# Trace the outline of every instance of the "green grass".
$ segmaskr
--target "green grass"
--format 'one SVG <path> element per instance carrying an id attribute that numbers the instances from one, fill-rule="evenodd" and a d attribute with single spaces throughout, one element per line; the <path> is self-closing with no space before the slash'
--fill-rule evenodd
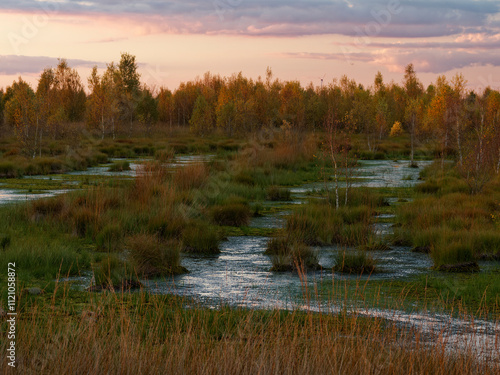
<path id="1" fill-rule="evenodd" d="M 500 210 L 500 187 L 493 181 L 481 194 L 469 195 L 467 185 L 457 174 L 452 165 L 446 164 L 444 171 L 438 162 L 422 170 L 421 175 L 427 180 L 415 187 L 416 196 L 414 201 L 398 206 L 396 210 L 398 227 L 395 233 L 395 242 L 410 245 L 416 248 L 428 248 L 436 268 L 444 269 L 449 265 L 475 262 L 478 258 L 497 257 L 500 253 L 500 235 L 496 218 Z"/>
<path id="2" fill-rule="evenodd" d="M 251 215 L 251 210 L 248 204 L 238 203 L 230 203 L 220 206 L 213 206 L 210 210 L 210 216 L 215 224 L 223 226 L 241 226 L 248 225 Z"/>
<path id="3" fill-rule="evenodd" d="M 315 251 L 311 247 L 304 243 L 298 242 L 290 242 L 286 239 L 275 238 L 277 239 L 271 239 L 265 253 L 271 256 L 272 265 L 271 270 L 277 272 L 296 271 L 301 272 L 311 270 L 319 269 L 318 257 Z"/>
<path id="4" fill-rule="evenodd" d="M 335 262 L 334 271 L 343 273 L 354 274 L 371 274 L 377 271 L 375 262 L 373 258 L 365 251 L 344 251 L 338 253 L 335 258 Z"/>
<path id="5" fill-rule="evenodd" d="M 216 229 L 212 226 L 199 222 L 192 222 L 183 230 L 182 239 L 185 252 L 200 254 L 218 254 L 220 251 L 218 243 L 219 243 L 219 235 Z"/>
<path id="6" fill-rule="evenodd" d="M 116 254 L 112 254 L 102 258 L 97 262 L 93 264 L 93 276 L 94 276 L 92 288 L 97 291 L 104 289 L 115 289 L 119 290 L 121 289 L 126 290 L 132 287 L 139 286 L 136 275 L 130 263 L 122 259 Z"/>
<path id="7" fill-rule="evenodd" d="M 311 245 L 331 244 L 354 245 L 363 245 L 367 243 L 372 236 L 371 217 L 374 212 L 373 209 L 367 206 L 353 206 L 342 207 L 338 209 L 322 201 L 313 201 L 308 204 L 300 206 L 287 220 L 286 229 L 288 236 Z"/>
<path id="8" fill-rule="evenodd" d="M 65 237 L 54 237 L 53 233 L 32 233 L 28 236 L 19 234 L 13 237 L 11 243 L 5 250 L 0 252 L 0 266 L 6 269 L 9 262 L 15 262 L 19 279 L 28 280 L 31 278 L 38 279 L 52 279 L 59 275 L 78 275 L 81 271 L 90 268 L 91 256 L 89 252 L 75 240 Z"/>
<path id="9" fill-rule="evenodd" d="M 177 240 L 162 241 L 156 236 L 144 233 L 131 236 L 127 238 L 127 246 L 130 252 L 129 255 L 130 261 L 137 273 L 143 277 L 151 277 L 177 274 L 186 272 L 185 268 L 180 265 L 180 252 L 182 248 L 182 244 Z"/>

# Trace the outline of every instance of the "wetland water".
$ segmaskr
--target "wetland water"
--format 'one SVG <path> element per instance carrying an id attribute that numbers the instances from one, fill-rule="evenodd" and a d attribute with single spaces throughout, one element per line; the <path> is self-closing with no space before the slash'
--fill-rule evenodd
<path id="1" fill-rule="evenodd" d="M 500 328 L 488 321 L 476 321 L 472 323 L 443 314 L 417 313 L 407 310 L 382 309 L 352 301 L 348 307 L 332 297 L 332 284 L 350 280 L 357 281 L 362 285 L 368 280 L 396 280 L 429 272 L 431 261 L 428 255 L 411 252 L 408 247 L 393 247 L 389 250 L 371 252 L 383 272 L 372 275 L 355 276 L 334 274 L 332 270 L 335 254 L 345 250 L 334 246 L 317 248 L 321 270 L 307 273 L 302 279 L 298 274 L 270 272 L 271 260 L 264 253 L 268 237 L 241 236 L 228 238 L 220 244 L 221 253 L 215 256 L 183 255 L 182 263 L 191 273 L 166 279 L 142 282 L 152 293 L 172 293 L 191 297 L 206 305 L 215 307 L 223 304 L 256 308 L 301 309 L 328 312 L 337 312 L 344 308 L 363 316 L 384 318 L 402 325 L 415 327 L 427 336 L 429 345 L 433 345 L 439 338 L 449 350 L 472 349 L 479 355 L 498 361 L 500 360 L 499 346 Z M 420 169 L 408 168 L 408 161 L 361 161 L 356 178 L 353 182 L 353 186 L 384 187 L 410 187 L 416 185 Z M 108 166 L 96 167 L 83 172 L 74 172 L 67 175 L 132 177 L 136 175 L 138 163 L 131 162 L 131 171 L 115 173 L 107 172 Z M 281 228 L 285 222 L 283 212 L 252 219 L 250 226 L 260 228 Z M 295 203 L 301 203 L 307 193 L 325 188 L 323 181 L 291 189 Z M 10 196 L 17 195 L 22 200 L 54 195 L 62 191 L 51 191 L 29 197 L 12 191 L 0 191 L 0 202 L 16 201 Z M 383 223 L 375 223 L 375 232 L 381 236 L 391 233 L 390 215 L 382 215 Z M 204 161 L 206 157 L 178 157 L 172 167 Z M 91 275 L 70 279 L 77 285 L 84 287 L 89 286 Z M 388 201 L 396 205 L 397 196 Z M 431 162 L 417 162 L 421 167 Z M 65 174 L 56 177 L 65 180 Z"/>
<path id="2" fill-rule="evenodd" d="M 131 178 L 136 177 L 140 170 L 140 166 L 144 163 L 153 159 L 110 159 L 110 163 L 94 167 L 89 168 L 83 171 L 74 171 L 62 174 L 34 176 L 25 176 L 19 180 L 19 188 L 13 188 L 7 187 L 11 181 L 7 179 L 0 183 L 0 205 L 5 204 L 27 201 L 55 196 L 77 188 L 81 181 L 90 182 L 101 180 L 106 177 Z M 214 155 L 182 155 L 175 158 L 173 162 L 168 164 L 169 167 L 175 168 L 190 164 L 204 162 L 210 159 Z M 130 165 L 130 170 L 115 172 L 110 172 L 109 169 L 114 161 L 128 161 Z M 37 186 L 42 181 L 46 186 L 33 191 L 32 186 Z M 58 189 L 51 189 L 50 185 L 58 186 Z M 61 189 L 60 186 L 67 186 L 69 189 Z"/>

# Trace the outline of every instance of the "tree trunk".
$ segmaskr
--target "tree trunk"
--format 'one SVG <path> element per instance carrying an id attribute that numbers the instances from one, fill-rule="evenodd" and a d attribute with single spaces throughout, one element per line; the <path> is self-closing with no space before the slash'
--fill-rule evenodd
<path id="1" fill-rule="evenodd" d="M 102 136 L 102 140 L 104 140 L 105 134 L 104 116 L 102 112 L 101 118 L 101 122 Z"/>
<path id="2" fill-rule="evenodd" d="M 410 162 L 410 166 L 413 166 L 414 164 L 414 142 L 415 124 L 415 114 L 412 115 L 411 128 L 410 134 L 411 138 L 411 145 Z"/>
<path id="3" fill-rule="evenodd" d="M 42 154 L 42 141 L 43 129 L 41 129 L 40 132 L 39 150 L 39 155 L 41 158 Z"/>
<path id="4" fill-rule="evenodd" d="M 457 144 L 459 155 L 459 165 L 462 166 L 463 162 L 463 158 L 461 144 L 461 138 L 460 125 L 458 120 L 457 119 L 456 126 L 456 132 Z"/>

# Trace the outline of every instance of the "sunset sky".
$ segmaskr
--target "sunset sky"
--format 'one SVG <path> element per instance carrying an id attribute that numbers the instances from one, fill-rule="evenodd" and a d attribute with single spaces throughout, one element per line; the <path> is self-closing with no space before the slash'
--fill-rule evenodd
<path id="1" fill-rule="evenodd" d="M 404 66 L 412 61 L 421 80 L 427 85 L 442 73 L 450 77 L 457 71 L 463 72 L 471 88 L 480 89 L 489 86 L 500 88 L 500 1 L 472 0 L 445 1 L 441 0 L 409 1 L 363 0 L 315 0 L 309 1 L 287 0 L 193 0 L 175 1 L 145 0 L 132 2 L 121 0 L 1 0 L 0 8 L 0 88 L 9 85 L 20 75 L 34 85 L 41 71 L 46 67 L 57 65 L 57 58 L 66 58 L 71 66 L 77 68 L 85 85 L 90 68 L 95 65 L 103 70 L 110 61 L 119 61 L 121 51 L 136 55 L 143 81 L 157 87 L 164 85 L 174 90 L 179 83 L 202 75 L 207 71 L 227 75 L 241 71 L 248 77 L 265 76 L 266 67 L 271 67 L 276 78 L 300 80 L 304 85 L 311 82 L 318 86 L 323 76 L 326 83 L 345 74 L 366 85 L 370 85 L 377 71 L 381 71 L 386 81 L 401 82 Z"/>

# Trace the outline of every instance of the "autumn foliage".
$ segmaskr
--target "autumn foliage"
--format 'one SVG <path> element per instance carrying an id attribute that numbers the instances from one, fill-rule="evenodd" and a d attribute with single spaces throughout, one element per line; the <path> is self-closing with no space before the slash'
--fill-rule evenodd
<path id="1" fill-rule="evenodd" d="M 35 91 L 21 77 L 4 91 L 0 90 L 1 121 L 15 132 L 26 155 L 31 157 L 42 156 L 43 143 L 72 134 L 77 128 L 73 124 L 84 121 L 89 131 L 103 138 L 131 135 L 137 127 L 149 132 L 153 127 L 185 126 L 201 136 L 216 132 L 230 136 L 239 136 L 288 127 L 301 134 L 305 131 L 324 130 L 327 123 L 334 123 L 338 129 L 360 134 L 369 152 L 376 152 L 384 138 L 404 132 L 410 136 L 410 158 L 413 162 L 415 146 L 431 141 L 439 146 L 440 159 L 455 158 L 462 173 L 468 176 L 479 173 L 489 175 L 500 172 L 500 92 L 488 88 L 481 92 L 469 91 L 464 76 L 457 73 L 450 81 L 443 75 L 425 89 L 411 63 L 407 66 L 401 84 L 384 82 L 382 74 L 378 73 L 372 86 L 366 87 L 345 76 L 319 87 L 311 84 L 304 88 L 298 81 L 282 81 L 274 77 L 269 67 L 264 78 L 250 79 L 240 73 L 225 77 L 208 73 L 191 81 L 181 83 L 173 92 L 165 87 L 149 87 L 141 82 L 135 56 L 123 52 L 119 64 L 110 63 L 102 72 L 95 66 L 88 79 L 86 92 L 77 71 L 69 67 L 65 60 L 61 60 L 56 68 L 47 68 L 42 73 Z"/>

